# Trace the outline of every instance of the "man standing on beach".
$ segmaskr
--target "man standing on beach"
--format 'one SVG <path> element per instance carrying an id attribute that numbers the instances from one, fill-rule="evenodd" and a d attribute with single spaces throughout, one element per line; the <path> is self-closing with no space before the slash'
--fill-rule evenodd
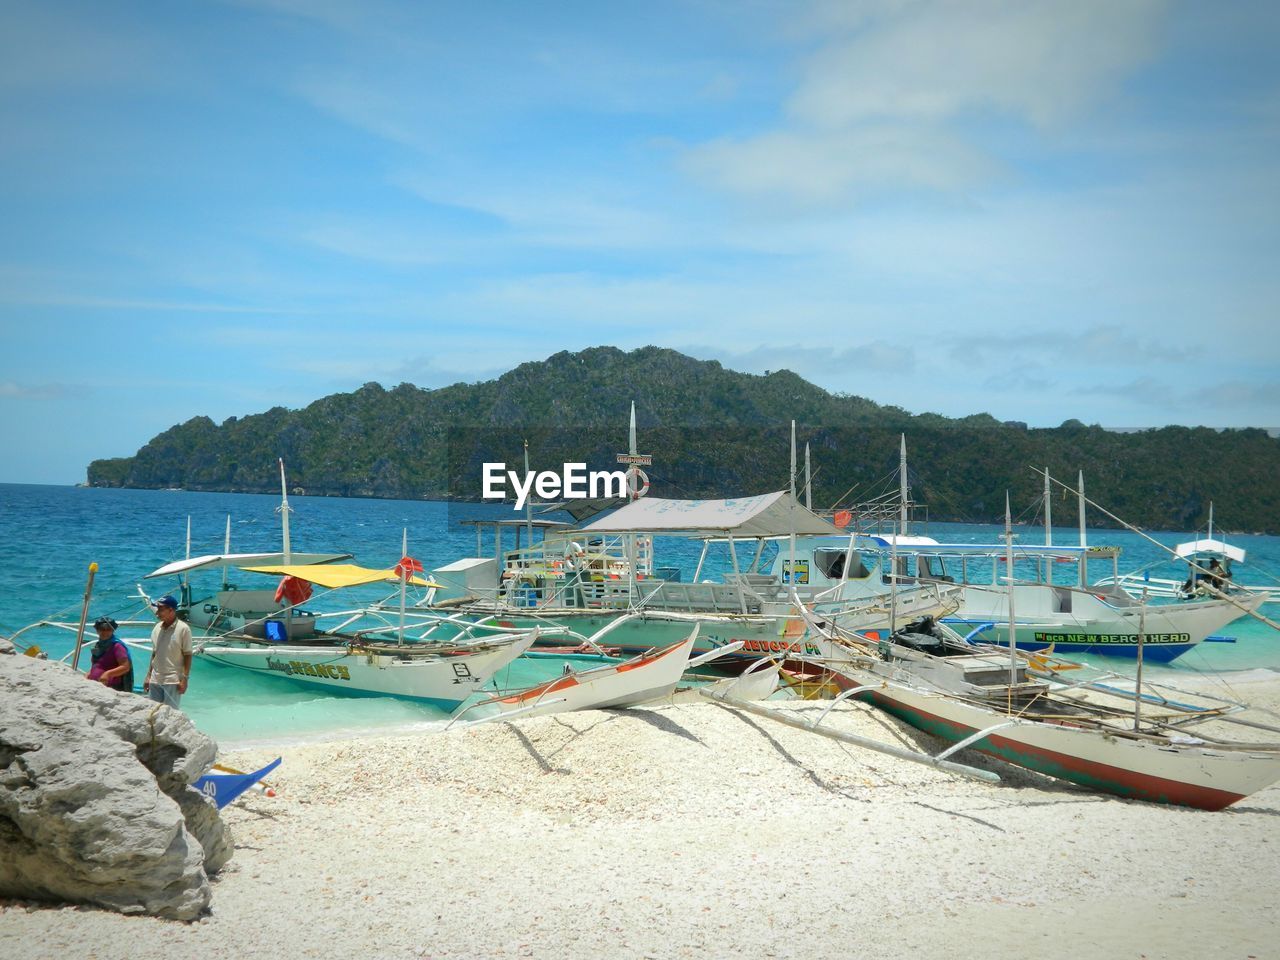
<path id="1" fill-rule="evenodd" d="M 177 602 L 173 596 L 164 596 L 154 604 L 159 621 L 151 633 L 152 655 L 143 690 L 148 692 L 151 700 L 177 708 L 182 694 L 186 692 L 192 663 L 193 647 L 192 634 L 189 626 L 177 617 Z"/>

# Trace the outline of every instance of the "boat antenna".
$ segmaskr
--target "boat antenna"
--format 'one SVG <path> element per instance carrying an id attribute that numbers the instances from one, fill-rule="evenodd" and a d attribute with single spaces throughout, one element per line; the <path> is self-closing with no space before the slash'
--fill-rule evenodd
<path id="1" fill-rule="evenodd" d="M 186 539 L 186 560 L 191 560 L 191 517 L 189 514 L 187 518 Z M 189 571 L 184 571 L 182 582 L 182 589 L 184 596 L 184 601 L 189 600 Z"/>
<path id="2" fill-rule="evenodd" d="M 1211 500 L 1209 508 L 1208 528 L 1207 539 L 1211 541 L 1213 540 L 1213 503 Z"/>
<path id="3" fill-rule="evenodd" d="M 288 503 L 284 462 L 282 458 L 278 458 L 281 483 L 282 500 L 278 511 L 281 515 L 282 533 L 283 565 L 288 565 L 292 563 L 289 519 L 289 515 L 292 511 Z"/>

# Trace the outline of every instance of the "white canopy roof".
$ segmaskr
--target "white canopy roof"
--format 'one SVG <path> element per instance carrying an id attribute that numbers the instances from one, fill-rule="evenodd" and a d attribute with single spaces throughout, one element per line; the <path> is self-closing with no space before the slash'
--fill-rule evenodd
<path id="1" fill-rule="evenodd" d="M 866 540 L 873 542 L 878 546 L 889 547 L 895 545 L 900 548 L 928 546 L 936 546 L 940 545 L 938 540 L 925 536 L 919 536 L 894 534 L 885 536 L 864 534 Z"/>
<path id="2" fill-rule="evenodd" d="M 1201 539 L 1176 545 L 1176 554 L 1181 557 L 1190 557 L 1198 553 L 1217 554 L 1239 563 L 1245 562 L 1246 553 L 1243 549 L 1229 545 L 1223 541 L 1214 539 Z"/>
<path id="3" fill-rule="evenodd" d="M 176 575 L 199 569 L 228 567 L 237 568 L 256 566 L 279 565 L 284 563 L 284 555 L 279 552 L 274 553 L 253 553 L 200 556 L 169 563 L 146 575 L 144 579 Z M 296 565 L 326 564 L 351 558 L 352 554 L 320 554 L 292 553 L 291 562 Z"/>
<path id="4" fill-rule="evenodd" d="M 722 500 L 682 500 L 647 497 L 629 503 L 613 513 L 582 528 L 585 533 L 614 533 L 635 532 L 700 536 L 719 536 L 730 535 L 747 538 L 785 536 L 793 532 L 799 535 L 842 535 L 841 531 L 806 508 L 786 491 L 757 496 Z"/>

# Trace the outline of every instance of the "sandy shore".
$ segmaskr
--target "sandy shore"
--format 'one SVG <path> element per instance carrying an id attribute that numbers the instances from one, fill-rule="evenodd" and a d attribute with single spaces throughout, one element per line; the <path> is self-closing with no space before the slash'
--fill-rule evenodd
<path id="1" fill-rule="evenodd" d="M 1108 798 L 978 758 L 1006 778 L 999 785 L 961 779 L 705 703 L 643 711 L 579 713 L 451 732 L 288 747 L 273 783 L 279 796 L 251 793 L 224 813 L 236 836 L 236 856 L 215 885 L 212 915 L 192 925 L 97 911 L 11 903 L 0 907 L 0 955 L 7 958 L 342 957 L 888 957 L 1239 958 L 1276 956 L 1280 933 L 1274 902 L 1280 883 L 1280 787 L 1272 787 L 1224 812 L 1208 813 Z M 890 742 L 939 749 L 939 745 L 864 707 L 840 709 L 837 727 Z M 1252 681 L 1236 692 L 1267 708 L 1280 706 L 1280 681 Z M 224 755 L 233 766 L 252 768 L 277 754 L 258 750 Z M 820 710 L 823 704 L 792 703 L 794 711 Z"/>

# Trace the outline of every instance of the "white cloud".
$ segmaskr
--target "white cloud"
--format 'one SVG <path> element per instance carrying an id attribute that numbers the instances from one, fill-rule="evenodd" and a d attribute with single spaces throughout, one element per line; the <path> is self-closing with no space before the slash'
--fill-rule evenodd
<path id="1" fill-rule="evenodd" d="M 916 371 L 916 349 L 914 345 L 894 343 L 881 338 L 842 346 L 808 346 L 780 343 L 762 345 L 742 352 L 713 346 L 685 346 L 682 350 L 696 357 L 717 360 L 730 369 L 761 374 L 787 369 L 810 381 L 834 390 L 841 387 L 832 385 L 833 377 L 838 384 L 846 381 L 851 371 L 862 377 L 869 373 L 907 375 Z"/>
<path id="2" fill-rule="evenodd" d="M 64 384 L 51 383 L 35 384 L 23 384 L 13 381 L 0 381 L 0 398 L 19 400 L 50 400 L 62 398 L 78 389 Z"/>
<path id="3" fill-rule="evenodd" d="M 887 188 L 923 188 L 948 192 L 994 176 L 1000 165 L 947 131 L 911 125 L 874 124 L 854 129 L 836 131 L 782 130 L 740 140 L 720 139 L 692 148 L 685 157 L 686 168 L 706 182 L 732 192 L 748 195 L 777 196 L 817 208 L 860 197 Z"/>
<path id="4" fill-rule="evenodd" d="M 989 137 L 980 143 L 971 121 L 999 116 L 1039 128 L 1060 126 L 1115 91 L 1124 78 L 1153 54 L 1165 0 L 1130 0 L 1121 4 L 1099 0 L 984 0 L 962 4 L 941 0 L 859 4 L 844 11 L 825 3 L 809 9 L 809 21 L 828 27 L 819 46 L 800 67 L 801 77 L 775 129 L 706 141 L 687 150 L 686 167 L 702 180 L 736 195 L 785 197 L 807 207 L 857 199 L 875 188 L 921 188 L 932 191 L 959 191 L 988 180 L 1011 163 Z"/>
<path id="5" fill-rule="evenodd" d="M 793 118 L 816 127 L 838 129 L 874 118 L 938 120 L 972 110 L 997 109 L 1042 125 L 1057 123 L 1094 101 L 1152 53 L 1163 0 L 1072 0 L 984 0 L 960 4 L 943 0 L 922 0 L 893 5 L 883 13 L 857 24 L 853 33 L 830 43 L 808 62 L 805 78 L 788 106 Z"/>

